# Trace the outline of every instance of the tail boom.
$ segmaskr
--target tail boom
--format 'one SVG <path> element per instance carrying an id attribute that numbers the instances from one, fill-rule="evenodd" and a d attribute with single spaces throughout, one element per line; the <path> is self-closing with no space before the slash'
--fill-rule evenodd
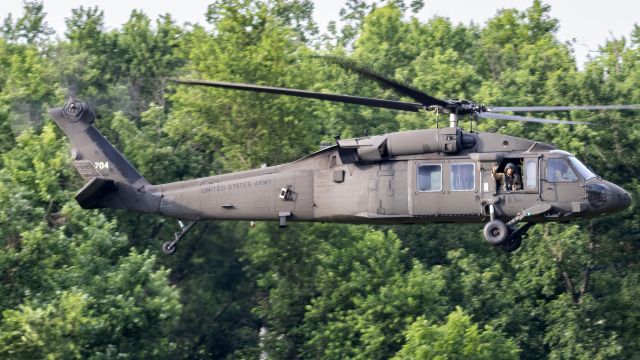
<path id="1" fill-rule="evenodd" d="M 151 186 L 144 178 L 126 159 L 93 125 L 96 117 L 94 111 L 84 102 L 74 99 L 69 99 L 64 106 L 50 110 L 51 117 L 68 137 L 72 147 L 71 153 L 76 169 L 86 182 L 85 186 L 76 194 L 76 199 L 81 206 L 86 209 L 99 208 L 120 208 L 143 212 L 158 212 L 160 198 L 146 191 Z"/>

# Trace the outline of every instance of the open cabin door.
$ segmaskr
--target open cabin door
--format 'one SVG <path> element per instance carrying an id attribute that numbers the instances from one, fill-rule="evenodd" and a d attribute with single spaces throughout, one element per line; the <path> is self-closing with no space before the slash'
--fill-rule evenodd
<path id="1" fill-rule="evenodd" d="M 482 199 L 495 201 L 496 216 L 513 216 L 527 207 L 540 202 L 540 186 L 541 182 L 540 173 L 540 156 L 537 154 L 514 155 L 516 154 L 503 157 L 501 156 L 495 159 L 485 159 L 481 162 L 482 170 Z M 500 182 L 493 179 L 491 171 L 495 165 L 497 168 L 496 173 L 505 173 L 505 169 L 509 163 L 515 165 L 515 172 L 520 179 L 520 186 L 516 189 L 505 189 Z M 486 202 L 482 212 L 485 216 L 489 215 L 488 203 Z"/>

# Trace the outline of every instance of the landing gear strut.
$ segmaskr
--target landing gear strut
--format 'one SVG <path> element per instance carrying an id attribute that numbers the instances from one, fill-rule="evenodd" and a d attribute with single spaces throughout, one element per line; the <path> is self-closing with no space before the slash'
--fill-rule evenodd
<path id="1" fill-rule="evenodd" d="M 172 241 L 165 242 L 162 247 L 163 252 L 168 255 L 171 255 L 175 253 L 177 249 L 177 244 L 191 229 L 198 221 L 197 219 L 186 226 L 182 220 L 178 220 L 179 225 L 180 227 L 180 231 L 174 233 L 174 240 Z"/>

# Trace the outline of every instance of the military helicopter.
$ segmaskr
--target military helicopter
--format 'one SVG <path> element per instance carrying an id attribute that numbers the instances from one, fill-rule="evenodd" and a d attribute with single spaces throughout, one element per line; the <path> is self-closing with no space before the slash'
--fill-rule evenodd
<path id="1" fill-rule="evenodd" d="M 63 106 L 49 111 L 52 117 L 70 139 L 74 166 L 86 182 L 74 197 L 83 209 L 116 208 L 177 218 L 179 226 L 173 240 L 165 242 L 162 247 L 165 254 L 174 254 L 179 241 L 201 220 L 274 220 L 285 228 L 288 221 L 369 224 L 485 223 L 483 234 L 487 242 L 508 252 L 518 249 L 528 230 L 536 223 L 565 221 L 601 216 L 624 210 L 630 205 L 631 197 L 624 189 L 598 176 L 573 155 L 546 143 L 500 134 L 462 130 L 458 125 L 459 116 L 558 124 L 585 124 L 577 121 L 564 121 L 505 114 L 501 112 L 522 112 L 588 110 L 640 109 L 640 105 L 490 107 L 465 100 L 452 99 L 442 100 L 346 60 L 333 59 L 336 64 L 362 75 L 415 100 L 410 102 L 216 81 L 171 79 L 178 83 L 277 94 L 413 112 L 432 110 L 449 114 L 449 127 L 396 132 L 349 139 L 336 139 L 336 143 L 291 163 L 152 186 L 93 125 L 97 115 L 87 103 L 71 98 Z M 512 180 L 514 175 L 521 180 L 504 187 L 504 176 L 505 168 Z"/>

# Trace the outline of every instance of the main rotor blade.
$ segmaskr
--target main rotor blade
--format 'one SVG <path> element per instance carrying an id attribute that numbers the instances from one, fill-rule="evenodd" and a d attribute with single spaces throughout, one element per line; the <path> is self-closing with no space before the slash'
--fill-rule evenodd
<path id="1" fill-rule="evenodd" d="M 388 78 L 369 69 L 360 66 L 353 61 L 347 59 L 331 56 L 318 56 L 332 62 L 337 65 L 369 78 L 379 83 L 383 87 L 392 89 L 403 95 L 411 98 L 419 102 L 425 106 L 438 106 L 445 107 L 450 104 L 443 100 L 431 96 L 423 92 L 408 85 L 399 83 L 398 81 Z"/>
<path id="2" fill-rule="evenodd" d="M 590 123 L 575 121 L 565 121 L 552 119 L 548 119 L 528 117 L 488 112 L 481 112 L 476 115 L 482 118 L 489 118 L 503 120 L 510 120 L 526 122 L 544 123 L 557 124 L 584 124 L 589 125 Z"/>
<path id="3" fill-rule="evenodd" d="M 635 110 L 640 109 L 640 104 L 631 104 L 627 105 L 588 105 L 566 106 L 540 106 L 518 107 L 492 107 L 489 109 L 493 112 L 534 112 L 557 111 L 587 110 Z"/>
<path id="4" fill-rule="evenodd" d="M 214 87 L 248 91 L 268 93 L 330 101 L 369 106 L 397 110 L 417 112 L 424 107 L 421 103 L 416 103 L 399 101 L 338 94 L 316 92 L 296 89 L 275 87 L 248 84 L 212 81 L 185 79 L 168 79 L 171 81 L 182 84 Z"/>

